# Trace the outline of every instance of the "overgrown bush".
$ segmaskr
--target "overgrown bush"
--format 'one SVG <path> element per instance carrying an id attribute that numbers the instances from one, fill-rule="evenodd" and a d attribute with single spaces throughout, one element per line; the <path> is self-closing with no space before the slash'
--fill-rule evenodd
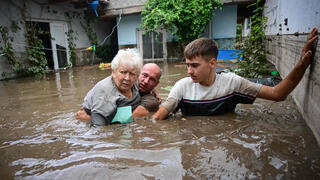
<path id="1" fill-rule="evenodd" d="M 238 63 L 237 61 L 238 68 L 234 69 L 235 73 L 240 74 L 239 75 L 251 78 L 260 78 L 269 73 L 269 66 L 267 62 L 266 55 L 268 53 L 265 48 L 265 42 L 267 39 L 264 31 L 265 29 L 267 18 L 262 15 L 263 10 L 265 7 L 261 0 L 257 0 L 256 2 L 248 6 L 248 7 L 252 6 L 255 7 L 254 14 L 251 18 L 250 26 L 251 30 L 247 37 L 236 39 L 240 41 L 236 43 L 235 48 L 241 51 L 238 55 Z"/>
<path id="2" fill-rule="evenodd" d="M 46 55 L 45 57 L 44 47 L 42 43 L 42 40 L 38 38 L 38 37 L 36 33 L 42 34 L 40 33 L 47 33 L 49 32 L 44 32 L 37 28 L 36 25 L 31 22 L 27 22 L 26 25 L 26 33 L 25 35 L 28 46 L 26 47 L 27 53 L 27 61 L 28 63 L 26 69 L 26 73 L 33 76 L 40 77 L 44 75 L 45 73 L 45 68 L 47 64 Z"/>

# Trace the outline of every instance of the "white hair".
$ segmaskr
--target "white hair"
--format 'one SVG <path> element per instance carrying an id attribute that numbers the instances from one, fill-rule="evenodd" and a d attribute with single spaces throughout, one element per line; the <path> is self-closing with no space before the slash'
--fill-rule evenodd
<path id="1" fill-rule="evenodd" d="M 123 66 L 133 67 L 137 69 L 139 74 L 140 74 L 142 66 L 143 65 L 142 58 L 138 52 L 138 50 L 136 49 L 120 49 L 117 54 L 113 59 L 111 63 L 111 67 L 115 72 L 120 65 Z"/>

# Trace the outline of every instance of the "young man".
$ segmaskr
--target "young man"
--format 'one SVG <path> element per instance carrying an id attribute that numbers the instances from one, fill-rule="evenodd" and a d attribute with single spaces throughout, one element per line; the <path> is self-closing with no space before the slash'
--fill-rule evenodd
<path id="1" fill-rule="evenodd" d="M 254 83 L 232 73 L 226 73 L 216 74 L 215 72 L 216 60 L 218 52 L 218 48 L 216 44 L 213 40 L 206 38 L 202 38 L 195 40 L 186 46 L 184 53 L 186 60 L 187 70 L 190 77 L 184 78 L 178 81 L 171 90 L 165 102 L 161 104 L 160 109 L 151 117 L 158 120 L 165 119 L 173 110 L 181 109 L 183 115 L 189 115 L 204 116 L 221 114 L 233 111 L 238 103 L 253 103 L 256 97 L 277 101 L 284 101 L 288 95 L 297 85 L 299 83 L 311 61 L 312 50 L 312 44 L 318 37 L 318 31 L 315 27 L 308 36 L 307 41 L 302 51 L 302 55 L 299 61 L 287 77 L 274 87 L 271 87 Z"/>
<path id="2" fill-rule="evenodd" d="M 138 78 L 139 85 L 138 83 L 138 85 L 139 93 L 141 97 L 141 103 L 135 109 L 132 114 L 132 118 L 143 116 L 147 115 L 150 112 L 154 112 L 158 110 L 160 103 L 160 102 L 154 90 L 155 88 L 158 84 L 160 80 L 161 75 L 161 71 L 158 65 L 153 63 L 147 63 L 142 67 L 141 72 Z M 87 113 L 83 107 L 81 107 L 79 111 L 78 111 L 76 115 L 76 119 L 85 120 L 85 121 L 89 121 L 91 120 L 91 116 Z"/>

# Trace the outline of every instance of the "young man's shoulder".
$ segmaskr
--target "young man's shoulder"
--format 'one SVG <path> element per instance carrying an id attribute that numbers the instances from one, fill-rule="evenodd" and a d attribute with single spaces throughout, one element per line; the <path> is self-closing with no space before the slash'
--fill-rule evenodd
<path id="1" fill-rule="evenodd" d="M 178 85 L 184 85 L 182 84 L 187 85 L 189 85 L 194 83 L 191 78 L 192 77 L 185 77 L 181 79 L 176 82 L 176 85 L 180 84 Z"/>
<path id="2" fill-rule="evenodd" d="M 226 72 L 228 73 L 221 72 L 223 73 L 219 73 L 216 75 L 224 78 L 240 78 L 242 77 L 232 72 Z"/>

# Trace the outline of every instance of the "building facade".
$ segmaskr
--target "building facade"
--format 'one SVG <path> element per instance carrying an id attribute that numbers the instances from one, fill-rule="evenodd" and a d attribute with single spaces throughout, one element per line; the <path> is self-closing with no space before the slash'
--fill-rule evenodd
<path id="1" fill-rule="evenodd" d="M 2 0 L 0 3 L 0 22 L 1 27 L 8 28 L 9 33 L 7 36 L 12 38 L 12 42 L 9 42 L 13 48 L 15 56 L 23 61 L 26 59 L 26 53 L 28 46 L 26 39 L 26 28 L 33 28 L 34 31 L 37 31 L 37 35 L 42 41 L 46 55 L 47 63 L 47 69 L 57 70 L 58 69 L 75 65 L 80 65 L 89 64 L 94 61 L 96 62 L 99 59 L 92 57 L 92 51 L 85 50 L 92 45 L 89 34 L 95 34 L 97 43 L 104 41 L 105 44 L 111 44 L 111 39 L 103 39 L 110 34 L 114 24 L 114 20 L 102 20 L 98 19 L 93 23 L 88 22 L 86 17 L 95 17 L 94 12 L 86 4 L 82 7 L 80 1 L 72 1 L 38 0 L 37 1 L 27 0 L 22 1 L 18 0 Z M 4 55 L 0 56 L 0 74 L 12 74 L 12 68 L 8 64 Z M 70 46 L 75 54 L 71 62 L 71 55 Z M 12 27 L 13 23 L 16 26 L 15 31 Z M 1 46 L 4 47 L 3 41 Z"/>

